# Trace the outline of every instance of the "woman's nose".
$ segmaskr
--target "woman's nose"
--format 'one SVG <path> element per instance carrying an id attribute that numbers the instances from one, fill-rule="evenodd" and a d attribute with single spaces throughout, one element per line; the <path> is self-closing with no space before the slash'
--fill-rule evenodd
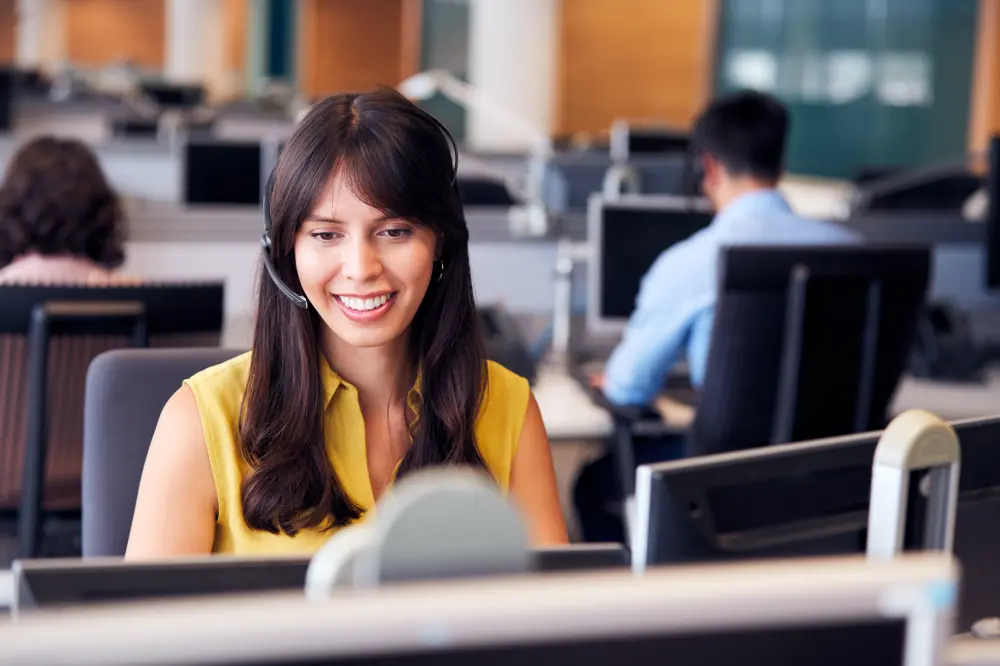
<path id="1" fill-rule="evenodd" d="M 365 282 L 379 276 L 382 271 L 382 265 L 378 253 L 371 243 L 366 240 L 350 242 L 345 250 L 346 254 L 344 258 L 343 269 L 344 276 L 356 282 Z"/>

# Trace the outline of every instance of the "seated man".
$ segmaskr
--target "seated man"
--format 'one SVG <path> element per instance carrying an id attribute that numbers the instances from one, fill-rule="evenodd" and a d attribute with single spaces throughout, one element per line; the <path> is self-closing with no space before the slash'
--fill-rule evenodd
<path id="1" fill-rule="evenodd" d="M 808 245 L 853 243 L 861 238 L 851 230 L 834 223 L 805 219 L 796 215 L 776 188 L 781 175 L 789 115 L 781 102 L 759 92 L 742 92 L 718 99 L 699 117 L 692 132 L 691 146 L 703 170 L 702 188 L 718 213 L 710 226 L 662 253 L 644 277 L 624 337 L 607 362 L 602 388 L 609 401 L 618 405 L 647 405 L 657 396 L 669 371 L 682 355 L 687 357 L 692 384 L 698 388 L 703 380 L 711 335 L 716 288 L 719 248 L 728 245 L 763 244 L 781 245 L 796 244 Z"/>

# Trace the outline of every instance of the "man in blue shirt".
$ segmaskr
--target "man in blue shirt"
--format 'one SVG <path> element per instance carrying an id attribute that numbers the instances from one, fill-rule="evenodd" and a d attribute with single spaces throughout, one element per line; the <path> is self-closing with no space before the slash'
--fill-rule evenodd
<path id="1" fill-rule="evenodd" d="M 760 244 L 803 245 L 856 243 L 860 237 L 841 225 L 798 217 L 775 187 L 781 177 L 789 113 L 778 100 L 758 92 L 741 92 L 714 101 L 695 123 L 690 142 L 703 171 L 702 188 L 718 212 L 710 226 L 663 252 L 643 278 L 634 311 L 621 341 L 607 362 L 603 382 L 604 395 L 615 405 L 647 405 L 661 389 L 665 378 L 679 358 L 687 357 L 692 385 L 699 387 L 703 381 L 713 322 L 719 248 L 728 245 Z"/>

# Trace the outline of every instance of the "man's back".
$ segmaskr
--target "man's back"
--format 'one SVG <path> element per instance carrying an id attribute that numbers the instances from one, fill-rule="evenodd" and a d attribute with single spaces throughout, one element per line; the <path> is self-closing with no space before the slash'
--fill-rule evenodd
<path id="1" fill-rule="evenodd" d="M 856 233 L 837 224 L 803 218 L 796 215 L 776 190 L 760 190 L 740 196 L 719 213 L 711 226 L 664 252 L 653 265 L 643 279 L 636 305 L 621 343 L 611 356 L 605 369 L 604 390 L 610 401 L 617 404 L 647 404 L 659 391 L 667 374 L 679 358 L 687 356 L 692 382 L 697 387 L 703 379 L 710 341 L 717 281 L 719 249 L 728 245 L 796 245 L 852 244 L 861 240 Z"/>

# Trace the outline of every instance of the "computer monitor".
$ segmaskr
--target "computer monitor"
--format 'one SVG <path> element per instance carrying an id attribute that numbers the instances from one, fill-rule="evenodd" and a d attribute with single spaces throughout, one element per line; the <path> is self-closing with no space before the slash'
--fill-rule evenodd
<path id="1" fill-rule="evenodd" d="M 639 186 L 639 194 L 646 196 L 663 196 L 686 197 L 692 196 L 695 191 L 686 180 L 690 178 L 688 158 L 682 154 L 663 156 L 643 156 L 632 158 L 629 162 L 629 167 L 635 170 L 638 176 Z"/>
<path id="2" fill-rule="evenodd" d="M 14 69 L 0 66 L 0 133 L 10 132 L 13 127 L 13 113 L 15 90 L 15 80 L 16 74 Z"/>
<path id="3" fill-rule="evenodd" d="M 620 162 L 628 161 L 636 157 L 686 154 L 689 150 L 690 138 L 687 133 L 666 127 L 653 125 L 639 125 L 617 120 L 611 127 L 609 152 L 613 160 Z"/>
<path id="4" fill-rule="evenodd" d="M 112 117 L 107 120 L 110 127 L 112 135 L 116 137 L 135 139 L 156 139 L 159 134 L 159 118 L 147 118 L 134 116 L 132 117 Z"/>
<path id="5" fill-rule="evenodd" d="M 180 84 L 161 82 L 144 82 L 139 85 L 141 91 L 155 103 L 163 109 L 188 109 L 200 106 L 205 102 L 205 88 L 201 85 Z"/>
<path id="6" fill-rule="evenodd" d="M 602 191 L 606 174 L 612 165 L 612 161 L 607 153 L 595 153 L 574 151 L 554 154 L 546 165 L 543 181 L 542 196 L 548 210 L 559 213 L 581 212 L 587 209 L 589 198 L 595 193 Z"/>
<path id="7" fill-rule="evenodd" d="M 185 144 L 183 171 L 184 203 L 191 205 L 246 205 L 259 206 L 262 196 L 262 185 L 266 178 L 262 171 L 262 151 L 260 142 L 218 141 L 214 140 L 202 141 L 193 140 Z"/>
<path id="8" fill-rule="evenodd" d="M 874 454 L 881 432 L 874 432 L 640 466 L 636 482 L 636 519 L 632 547 L 633 568 L 642 571 L 648 566 L 686 562 L 741 560 L 755 558 L 863 553 L 866 549 L 869 504 Z M 958 626 L 965 631 L 981 618 L 1000 615 L 1000 526 L 1000 417 L 963 420 L 952 423 L 961 445 L 961 469 L 953 551 L 964 567 Z M 923 547 L 927 500 L 921 488 L 922 471 L 911 475 L 903 549 L 913 551 Z"/>
<path id="9" fill-rule="evenodd" d="M 1000 514 L 1000 417 L 964 420 L 952 423 L 960 442 L 961 460 L 953 549 L 963 568 L 958 617 L 958 630 L 967 631 L 979 620 L 989 617 L 1000 617 Z M 921 492 L 913 491 L 910 498 L 906 520 L 908 525 L 923 525 L 928 511 L 928 498 Z M 907 549 L 919 548 L 921 534 L 911 529 L 904 544 Z"/>
<path id="10" fill-rule="evenodd" d="M 860 554 L 865 552 L 869 501 L 874 453 L 879 434 L 870 433 L 775 446 L 640 466 L 636 478 L 636 525 L 633 535 L 633 568 L 641 571 L 648 566 L 673 563 L 807 555 Z"/>
<path id="11" fill-rule="evenodd" d="M 630 564 L 630 554 L 624 545 L 615 543 L 595 544 L 564 545 L 532 549 L 532 558 L 534 570 L 538 572 L 555 572 L 627 568 Z"/>
<path id="12" fill-rule="evenodd" d="M 457 178 L 461 202 L 464 207 L 481 207 L 508 208 L 519 204 L 518 200 L 511 193 L 503 179 L 486 176 L 474 175 L 461 175 Z"/>
<path id="13" fill-rule="evenodd" d="M 1000 287 L 1000 136 L 993 136 L 989 142 L 988 155 L 988 169 L 986 179 L 986 186 L 988 203 L 984 236 L 986 274 L 985 278 L 986 288 L 993 289 Z"/>
<path id="14" fill-rule="evenodd" d="M 145 600 L 163 597 L 194 596 L 304 589 L 310 558 L 303 556 L 269 557 L 212 556 L 141 562 L 125 562 L 118 558 L 52 559 L 15 561 L 12 569 L 14 589 L 13 610 L 18 613 L 69 606 L 112 602 Z M 534 549 L 530 555 L 534 570 L 539 573 L 599 569 L 628 568 L 629 553 L 622 544 L 583 544 Z"/>
<path id="15" fill-rule="evenodd" d="M 596 195 L 591 198 L 588 210 L 588 242 L 591 248 L 591 259 L 588 265 L 587 312 L 587 331 L 599 335 L 620 334 L 634 308 L 642 278 L 662 252 L 710 225 L 713 214 L 707 201 L 701 199 L 661 196 L 626 195 L 616 199 L 605 199 Z"/>
<path id="16" fill-rule="evenodd" d="M 285 594 L 162 602 L 33 616 L 0 628 L 0 663 L 37 664 L 62 663 L 68 653 L 96 664 L 291 664 L 427 666 L 524 664 L 722 666 L 772 666 L 782 664 L 821 666 L 920 666 L 943 663 L 958 569 L 949 557 L 921 555 L 902 560 L 870 563 L 854 558 L 669 568 L 638 577 L 628 573 L 570 574 L 396 586 L 336 595 L 322 602 Z"/>

